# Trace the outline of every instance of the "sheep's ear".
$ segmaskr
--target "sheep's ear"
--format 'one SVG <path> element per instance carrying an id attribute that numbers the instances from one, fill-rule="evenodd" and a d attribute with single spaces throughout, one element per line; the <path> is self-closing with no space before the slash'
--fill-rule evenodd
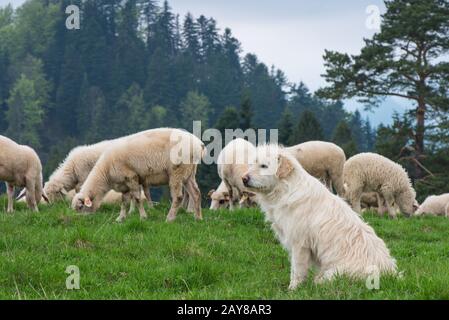
<path id="1" fill-rule="evenodd" d="M 42 194 L 42 197 L 46 203 L 47 202 L 49 205 L 50 203 L 49 199 L 45 192 L 44 191 Z"/>
<path id="2" fill-rule="evenodd" d="M 255 197 L 256 195 L 255 193 L 247 191 L 245 191 L 242 193 L 248 197 L 248 198 Z"/>
<path id="3" fill-rule="evenodd" d="M 245 203 L 249 198 L 247 193 L 244 192 L 240 200 L 239 204 L 241 205 Z"/>
<path id="4" fill-rule="evenodd" d="M 91 208 L 93 205 L 91 199 L 88 197 L 87 196 L 84 200 L 84 205 L 89 208 Z"/>
<path id="5" fill-rule="evenodd" d="M 249 201 L 251 198 L 256 196 L 256 194 L 248 191 L 244 191 L 243 190 L 241 199 L 239 203 L 242 205 L 247 201 Z"/>
<path id="6" fill-rule="evenodd" d="M 211 189 L 213 190 L 210 190 L 207 196 L 209 197 L 207 198 L 211 198 L 213 194 L 213 192 L 214 194 L 216 190 L 215 189 Z"/>
<path id="7" fill-rule="evenodd" d="M 291 163 L 289 159 L 288 159 L 284 156 L 280 155 L 278 161 L 279 164 L 278 169 L 276 175 L 278 178 L 283 179 L 287 178 L 292 172 L 294 168 L 293 164 Z"/>
<path id="8" fill-rule="evenodd" d="M 413 206 L 413 210 L 416 211 L 419 209 L 420 205 L 418 202 L 418 201 L 415 200 Z"/>

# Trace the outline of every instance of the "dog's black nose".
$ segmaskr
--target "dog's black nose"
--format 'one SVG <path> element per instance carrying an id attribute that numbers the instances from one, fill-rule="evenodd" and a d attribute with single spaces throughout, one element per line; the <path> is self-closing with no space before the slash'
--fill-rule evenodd
<path id="1" fill-rule="evenodd" d="M 249 176 L 246 175 L 242 177 L 242 179 L 244 186 L 248 187 L 249 182 L 250 180 Z"/>

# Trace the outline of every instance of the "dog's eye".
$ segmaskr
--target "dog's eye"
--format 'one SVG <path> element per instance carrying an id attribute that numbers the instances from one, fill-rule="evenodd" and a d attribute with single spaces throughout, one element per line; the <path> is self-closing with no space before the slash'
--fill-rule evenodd
<path id="1" fill-rule="evenodd" d="M 264 164 L 260 166 L 262 169 L 268 169 L 268 166 Z"/>

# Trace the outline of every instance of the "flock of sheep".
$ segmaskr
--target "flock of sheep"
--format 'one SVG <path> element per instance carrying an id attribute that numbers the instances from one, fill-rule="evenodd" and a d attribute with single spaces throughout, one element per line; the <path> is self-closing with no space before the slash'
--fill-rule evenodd
<path id="1" fill-rule="evenodd" d="M 25 198 L 29 208 L 38 212 L 37 204 L 41 201 L 52 202 L 68 198 L 72 203 L 72 208 L 80 212 L 95 212 L 102 203 L 121 203 L 121 210 L 117 221 L 121 223 L 137 204 L 141 219 L 148 217 L 142 203 L 146 201 L 151 205 L 150 186 L 169 185 L 172 202 L 167 221 L 173 221 L 180 206 L 185 206 L 188 211 L 194 212 L 197 219 L 202 219 L 201 206 L 201 195 L 195 178 L 197 167 L 206 151 L 202 141 L 188 132 L 177 129 L 164 128 L 149 130 L 117 139 L 74 148 L 42 187 L 42 165 L 36 152 L 28 146 L 19 145 L 6 137 L 0 135 L 0 180 L 6 182 L 8 198 L 7 212 L 13 212 L 15 187 L 24 188 L 17 199 Z M 399 211 L 409 216 L 427 214 L 449 216 L 449 194 L 428 197 L 420 207 L 415 199 L 416 195 L 406 171 L 399 165 L 384 157 L 371 153 L 358 154 L 347 161 L 344 151 L 336 145 L 328 142 L 313 141 L 284 149 L 294 156 L 307 172 L 350 203 L 356 212 L 361 213 L 363 208 L 376 210 L 380 215 L 388 211 L 389 217 L 396 217 Z M 230 208 L 255 205 L 254 194 L 248 191 L 241 178 L 248 171 L 251 154 L 255 153 L 256 147 L 244 139 L 235 139 L 223 149 L 218 158 L 218 172 L 222 181 L 216 190 L 211 190 L 208 195 L 211 200 L 211 209 Z M 188 145 L 190 149 L 187 153 L 190 158 L 180 163 L 173 163 L 172 150 L 181 142 Z"/>
<path id="2" fill-rule="evenodd" d="M 331 143 L 314 141 L 287 148 L 272 144 L 257 147 L 242 138 L 230 142 L 220 153 L 216 162 L 221 182 L 217 189 L 209 192 L 212 210 L 257 205 L 261 208 L 280 242 L 289 252 L 291 264 L 291 276 L 290 289 L 294 289 L 307 278 L 309 268 L 314 264 L 319 268 L 315 281 L 320 282 L 331 279 L 338 274 L 361 277 L 374 270 L 398 275 L 396 263 L 383 240 L 378 237 L 373 229 L 361 219 L 362 207 L 374 209 L 380 214 L 388 213 L 394 219 L 400 211 L 408 216 L 426 214 L 449 216 L 449 194 L 429 197 L 420 207 L 416 200 L 416 193 L 405 170 L 401 166 L 386 158 L 372 153 L 359 154 L 347 160 L 343 149 Z M 151 207 L 150 187 L 168 185 L 172 202 L 167 218 L 168 223 L 174 221 L 181 205 L 194 214 L 196 219 L 202 220 L 201 195 L 196 180 L 197 167 L 208 153 L 206 147 L 200 139 L 186 131 L 168 128 L 143 131 L 133 135 L 73 149 L 43 186 L 41 162 L 36 152 L 29 147 L 19 145 L 8 138 L 0 136 L 0 180 L 6 182 L 8 198 L 7 212 L 13 212 L 15 187 L 24 188 L 16 199 L 25 199 L 30 209 L 37 211 L 39 201 L 51 203 L 63 199 L 69 199 L 73 210 L 84 213 L 94 213 L 102 203 L 111 202 L 122 204 L 117 222 L 121 222 L 138 207 L 141 219 L 148 218 L 143 205 L 146 200 Z"/>
<path id="3" fill-rule="evenodd" d="M 390 217 L 395 218 L 400 211 L 408 216 L 425 214 L 449 216 L 449 194 L 428 197 L 421 207 L 416 200 L 416 193 L 412 186 L 406 171 L 398 164 L 382 156 L 372 153 L 365 153 L 359 154 L 347 160 L 344 151 L 339 147 L 332 143 L 317 141 L 311 141 L 293 147 L 285 148 L 301 165 L 307 173 L 321 181 L 330 190 L 335 190 L 339 196 L 347 200 L 356 212 L 360 213 L 365 209 L 372 209 L 381 215 L 387 212 Z M 236 139 L 225 147 L 219 157 L 218 164 L 218 172 L 222 181 L 218 188 L 209 192 L 211 200 L 211 209 L 232 208 L 236 205 L 242 206 L 255 204 L 251 200 L 254 195 L 245 188 L 241 178 L 249 167 L 249 159 L 245 162 L 235 160 L 236 154 L 255 153 L 256 147 L 242 139 Z M 226 156 L 228 161 L 220 161 Z"/>

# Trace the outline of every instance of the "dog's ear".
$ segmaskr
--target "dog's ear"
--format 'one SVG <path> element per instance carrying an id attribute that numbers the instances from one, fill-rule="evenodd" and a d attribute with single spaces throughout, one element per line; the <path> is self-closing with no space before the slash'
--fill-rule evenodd
<path id="1" fill-rule="evenodd" d="M 294 168 L 293 164 L 291 163 L 289 159 L 282 155 L 280 155 L 278 159 L 278 165 L 279 163 L 278 169 L 276 175 L 278 178 L 283 179 L 287 178 L 292 172 Z"/>
<path id="2" fill-rule="evenodd" d="M 209 191 L 207 197 L 210 198 L 212 197 L 213 193 L 215 193 L 215 191 L 217 190 L 213 189 Z"/>

